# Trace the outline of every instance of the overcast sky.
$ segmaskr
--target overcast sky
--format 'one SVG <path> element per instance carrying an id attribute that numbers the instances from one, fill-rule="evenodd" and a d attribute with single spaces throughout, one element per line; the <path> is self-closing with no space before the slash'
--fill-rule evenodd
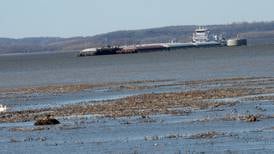
<path id="1" fill-rule="evenodd" d="M 256 21 L 270 21 L 274 20 L 274 0 L 0 0 L 0 37 L 9 37 L 18 38 L 27 37 L 50 36 L 70 37 L 75 36 L 87 36 L 119 30 L 125 30 L 149 28 L 176 25 L 185 25 L 224 24 L 245 21 L 251 22 Z"/>

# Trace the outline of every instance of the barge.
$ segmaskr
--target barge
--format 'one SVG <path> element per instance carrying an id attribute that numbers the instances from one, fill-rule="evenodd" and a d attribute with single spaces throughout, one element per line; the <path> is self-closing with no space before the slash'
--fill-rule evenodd
<path id="1" fill-rule="evenodd" d="M 168 50 L 166 51 L 177 49 L 192 48 L 213 47 L 218 47 L 227 46 L 227 42 L 226 41 L 222 36 L 214 35 L 210 35 L 210 31 L 206 28 L 199 27 L 199 28 L 194 31 L 192 38 L 192 42 L 184 43 L 175 42 L 167 43 L 159 43 L 147 44 L 133 45 L 117 47 L 118 46 L 110 46 L 99 48 L 90 48 L 82 50 L 78 55 L 79 56 L 90 56 L 103 55 L 122 54 L 137 53 L 144 52 L 148 52 L 159 51 Z"/>

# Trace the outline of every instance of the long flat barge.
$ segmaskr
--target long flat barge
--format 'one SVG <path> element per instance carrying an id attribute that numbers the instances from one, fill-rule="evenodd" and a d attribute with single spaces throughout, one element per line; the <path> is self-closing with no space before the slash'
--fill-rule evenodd
<path id="1" fill-rule="evenodd" d="M 209 47 L 218 47 L 225 46 L 225 45 L 215 42 L 211 42 L 213 43 L 203 43 L 199 44 L 191 43 L 180 43 L 162 44 L 146 44 L 133 46 L 115 47 L 94 48 L 91 48 L 80 51 L 79 56 L 89 56 L 104 55 L 121 54 L 140 53 L 146 52 L 161 51 L 168 51 L 178 49 L 194 48 Z"/>
<path id="2" fill-rule="evenodd" d="M 90 56 L 103 55 L 122 54 L 139 53 L 143 52 L 164 51 L 162 50 L 167 51 L 177 49 L 195 48 L 212 47 L 218 47 L 227 46 L 227 43 L 223 37 L 220 37 L 216 35 L 214 36 L 214 40 L 210 40 L 209 30 L 204 28 L 198 28 L 200 29 L 196 29 L 194 33 L 193 32 L 192 42 L 184 43 L 159 43 L 147 44 L 131 45 L 118 47 L 116 46 L 110 46 L 99 48 L 90 48 L 82 50 L 78 55 L 79 56 Z M 239 42 L 244 42 L 242 41 L 236 41 L 236 43 Z M 246 45 L 246 41 L 245 39 L 245 44 L 242 45 Z M 231 40 L 228 42 L 232 42 Z"/>

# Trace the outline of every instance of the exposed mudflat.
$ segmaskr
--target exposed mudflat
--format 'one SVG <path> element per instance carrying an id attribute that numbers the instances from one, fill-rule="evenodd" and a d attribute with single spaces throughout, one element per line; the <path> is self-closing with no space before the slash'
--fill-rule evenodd
<path id="1" fill-rule="evenodd" d="M 31 100 L 33 95 L 39 93 L 39 95 L 53 91 L 57 95 L 79 93 L 86 90 L 90 92 L 95 88 L 101 88 L 113 90 L 141 91 L 158 88 L 165 87 L 166 92 L 138 94 L 117 99 L 100 101 L 91 101 L 76 103 L 72 103 L 60 106 L 51 105 L 47 108 L 41 107 L 25 110 L 17 110 L 0 113 L 0 136 L 1 152 L 5 152 L 15 146 L 14 153 L 22 151 L 38 153 L 46 151 L 52 153 L 59 151 L 73 153 L 76 148 L 81 148 L 81 152 L 118 153 L 156 153 L 160 152 L 177 153 L 210 153 L 214 152 L 231 153 L 244 153 L 257 152 L 270 153 L 274 151 L 274 77 L 239 77 L 237 78 L 230 78 L 192 81 L 146 81 L 100 84 L 100 86 L 82 85 L 71 85 L 26 88 L 18 89 L 8 89 L 2 90 L 2 98 L 27 94 Z M 52 126 L 34 126 L 35 119 L 50 115 L 57 118 L 62 124 Z M 182 91 L 177 91 L 179 86 Z M 64 89 L 59 87 L 69 87 Z"/>

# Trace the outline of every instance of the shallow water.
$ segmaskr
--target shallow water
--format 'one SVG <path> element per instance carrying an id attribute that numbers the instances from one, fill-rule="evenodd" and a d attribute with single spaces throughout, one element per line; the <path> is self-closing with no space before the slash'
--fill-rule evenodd
<path id="1" fill-rule="evenodd" d="M 239 77 L 274 77 L 274 46 L 247 46 L 249 47 L 193 49 L 125 55 L 102 56 L 92 57 L 76 57 L 76 53 L 70 53 L 23 55 L 10 55 L 0 56 L 0 88 L 6 88 L 38 86 L 60 84 L 117 82 L 149 80 L 162 80 L 158 82 L 141 82 L 128 84 L 132 86 L 150 86 L 152 87 L 141 89 L 111 88 L 112 87 L 93 88 L 77 92 L 54 94 L 38 93 L 9 95 L 0 93 L 0 103 L 8 106 L 13 110 L 19 110 L 55 107 L 70 104 L 92 102 L 119 98 L 134 95 L 149 93 L 176 92 L 238 86 L 245 86 L 242 81 L 220 82 L 209 84 L 197 84 L 185 85 L 183 81 Z M 254 95 L 213 100 L 220 102 L 236 102 L 233 106 L 224 106 L 202 110 L 194 109 L 188 109 L 190 114 L 182 115 L 156 115 L 146 119 L 139 117 L 126 117 L 113 119 L 109 118 L 97 117 L 93 115 L 86 116 L 56 117 L 61 121 L 61 125 L 55 126 L 45 126 L 43 130 L 30 130 L 37 127 L 33 126 L 33 122 L 9 123 L 0 123 L 0 153 L 107 153 L 242 153 L 274 153 L 274 118 L 265 118 L 253 123 L 237 120 L 227 120 L 229 116 L 239 116 L 249 114 L 262 114 L 266 116 L 274 116 L 274 100 L 252 100 L 256 96 L 273 96 L 273 93 Z M 256 88 L 257 84 L 252 85 L 254 81 L 261 80 L 260 87 L 273 87 L 273 81 L 261 79 L 248 79 L 248 86 Z M 207 132 L 218 132 L 213 138 L 196 137 Z M 26 130 L 14 130 L 21 127 Z"/>
<path id="2" fill-rule="evenodd" d="M 120 118 L 115 119 L 90 116 L 83 117 L 79 116 L 74 117 L 60 118 L 62 124 L 57 126 L 45 126 L 45 130 L 31 131 L 13 131 L 14 128 L 35 128 L 32 123 L 2 124 L 0 127 L 0 139 L 1 153 L 6 152 L 16 153 L 20 152 L 29 153 L 54 153 L 58 152 L 69 153 L 126 153 L 181 153 L 210 153 L 214 152 L 221 153 L 227 153 L 231 152 L 242 153 L 261 153 L 272 153 L 274 145 L 273 118 L 263 120 L 253 123 L 237 120 L 220 120 L 227 115 L 239 115 L 244 114 L 248 110 L 252 112 L 256 110 L 256 106 L 263 103 L 247 102 L 239 103 L 235 106 L 227 107 L 221 107 L 216 110 L 193 110 L 189 115 L 179 116 L 161 115 L 151 116 L 146 119 L 140 117 Z M 267 113 L 257 110 L 256 112 L 270 115 L 274 113 L 274 106 L 273 102 L 264 102 Z M 213 131 L 219 133 L 215 136 L 211 138 L 195 137 L 195 135 Z"/>
<path id="3" fill-rule="evenodd" d="M 151 88 L 137 89 L 131 89 L 133 90 L 122 88 L 113 88 L 109 87 L 95 88 L 83 90 L 78 92 L 58 93 L 54 94 L 42 93 L 33 93 L 27 94 L 23 93 L 19 94 L 5 93 L 0 94 L 0 102 L 3 102 L 3 104 L 8 106 L 10 111 L 14 111 L 34 109 L 38 109 L 54 107 L 60 107 L 64 105 L 68 105 L 89 102 L 97 103 L 97 102 L 113 100 L 122 98 L 130 96 L 143 94 L 150 93 L 156 93 L 171 92 L 182 91 L 184 88 L 180 86 L 173 86 L 165 85 L 166 82 L 162 82 L 152 83 L 147 82 L 147 85 L 152 86 Z M 143 83 L 137 84 L 133 82 L 132 86 L 144 86 Z M 157 84 L 161 84 L 160 88 Z M 153 86 L 158 86 L 156 87 Z"/>

